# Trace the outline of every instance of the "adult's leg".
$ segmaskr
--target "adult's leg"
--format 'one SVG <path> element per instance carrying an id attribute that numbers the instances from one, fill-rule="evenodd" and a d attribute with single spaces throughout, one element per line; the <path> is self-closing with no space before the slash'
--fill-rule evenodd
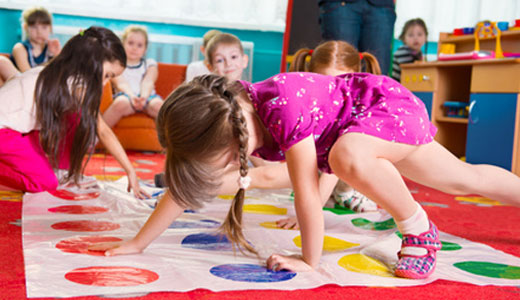
<path id="1" fill-rule="evenodd" d="M 58 181 L 48 160 L 39 142 L 39 131 L 33 131 L 25 135 L 9 129 L 0 129 L 0 142 L 2 146 L 0 149 L 0 182 L 4 185 L 16 190 L 32 192 L 38 192 L 55 189 L 58 185 Z"/>
<path id="2" fill-rule="evenodd" d="M 374 6 L 366 1 L 364 11 L 358 50 L 362 52 L 366 51 L 376 56 L 380 65 L 382 73 L 385 75 L 389 73 L 392 50 L 393 31 L 396 18 L 396 14 L 394 9 L 390 7 L 384 7 Z"/>
<path id="3" fill-rule="evenodd" d="M 320 7 L 320 22 L 322 37 L 325 40 L 342 40 L 347 42 L 359 49 L 359 44 L 362 20 L 362 15 L 363 1 L 357 1 L 352 3 L 340 2 L 324 2 Z"/>
<path id="4" fill-rule="evenodd" d="M 482 164 L 480 165 L 474 165 L 461 161 L 440 144 L 434 141 L 432 143 L 420 146 L 395 165 L 403 175 L 421 184 L 452 194 L 468 194 L 473 193 L 488 197 L 495 200 L 514 205 L 520 206 L 520 177 L 506 170 L 495 166 Z"/>
<path id="5" fill-rule="evenodd" d="M 113 102 L 103 114 L 103 118 L 109 127 L 114 127 L 119 121 L 123 117 L 136 113 L 135 112 L 131 105 L 130 100 L 126 95 L 121 95 L 116 97 Z"/>

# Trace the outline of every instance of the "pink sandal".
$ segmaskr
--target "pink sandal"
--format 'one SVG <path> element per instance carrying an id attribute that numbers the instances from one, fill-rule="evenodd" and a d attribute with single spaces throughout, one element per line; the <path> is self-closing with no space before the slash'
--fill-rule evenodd
<path id="1" fill-rule="evenodd" d="M 427 254 L 420 256 L 405 254 L 401 254 L 401 250 L 398 253 L 399 260 L 395 267 L 395 275 L 399 277 L 414 279 L 421 279 L 426 278 L 433 273 L 436 265 L 436 252 L 442 248 L 442 245 L 439 239 L 439 234 L 435 225 L 430 220 L 430 229 L 427 231 L 417 236 L 409 234 L 403 236 L 401 249 L 405 247 L 415 247 L 427 249 Z"/>

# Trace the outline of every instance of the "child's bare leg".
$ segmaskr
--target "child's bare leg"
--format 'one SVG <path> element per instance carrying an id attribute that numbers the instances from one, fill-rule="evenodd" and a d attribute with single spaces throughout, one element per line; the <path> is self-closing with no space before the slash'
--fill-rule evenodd
<path id="1" fill-rule="evenodd" d="M 146 113 L 151 117 L 155 119 L 156 118 L 161 107 L 164 101 L 157 97 L 152 99 L 151 99 L 146 109 Z"/>
<path id="2" fill-rule="evenodd" d="M 452 194 L 478 194 L 505 203 L 517 206 L 520 206 L 520 177 L 508 171 L 498 167 L 490 165 L 474 165 L 461 161 L 441 145 L 435 142 L 429 144 L 420 146 L 404 159 L 395 165 L 401 172 L 405 176 L 421 184 Z"/>
<path id="3" fill-rule="evenodd" d="M 402 247 L 399 253 L 399 260 L 395 267 L 395 274 L 400 277 L 411 278 L 426 278 L 434 271 L 436 263 L 436 251 L 441 249 L 441 245 L 436 227 L 428 221 L 428 217 L 424 211 L 414 200 L 404 182 L 400 173 L 394 164 L 405 159 L 420 146 L 409 145 L 391 142 L 374 137 L 357 133 L 348 133 L 339 138 L 333 146 L 329 155 L 329 163 L 336 175 L 350 184 L 359 191 L 372 199 L 391 214 L 403 236 Z"/>
<path id="4" fill-rule="evenodd" d="M 130 104 L 129 99 L 125 95 L 121 95 L 116 97 L 113 102 L 103 114 L 103 118 L 109 127 L 114 127 L 119 121 L 123 117 L 133 114 L 135 112 Z"/>
<path id="5" fill-rule="evenodd" d="M 417 146 L 389 142 L 375 137 L 356 133 L 348 133 L 339 138 L 332 148 L 329 155 L 329 164 L 337 176 L 377 203 L 391 214 L 396 221 L 404 220 L 410 217 L 417 210 L 417 206 L 398 170 L 393 164 L 401 160 L 412 152 Z"/>

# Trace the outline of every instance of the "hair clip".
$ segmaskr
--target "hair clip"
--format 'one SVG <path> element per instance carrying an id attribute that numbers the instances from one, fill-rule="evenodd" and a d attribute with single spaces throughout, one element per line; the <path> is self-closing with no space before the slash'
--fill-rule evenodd
<path id="1" fill-rule="evenodd" d="M 243 176 L 239 177 L 238 182 L 239 188 L 242 189 L 247 190 L 247 189 L 250 185 L 251 181 L 251 177 L 247 176 L 241 177 Z"/>
<path id="2" fill-rule="evenodd" d="M 307 52 L 309 53 L 307 54 L 312 55 L 314 50 L 312 49 Z"/>
<path id="3" fill-rule="evenodd" d="M 359 57 L 361 61 L 363 58 L 363 54 L 361 53 L 359 53 Z"/>
<path id="4" fill-rule="evenodd" d="M 85 31 L 84 29 L 80 29 L 79 34 L 81 36 L 83 36 Z"/>

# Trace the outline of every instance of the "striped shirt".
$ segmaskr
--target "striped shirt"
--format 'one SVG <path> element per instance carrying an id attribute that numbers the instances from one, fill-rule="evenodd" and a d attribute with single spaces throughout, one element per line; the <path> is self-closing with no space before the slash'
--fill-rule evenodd
<path id="1" fill-rule="evenodd" d="M 413 50 L 409 47 L 405 45 L 399 47 L 397 51 L 394 53 L 392 69 L 392 73 L 391 77 L 400 83 L 401 75 L 401 69 L 400 65 L 406 63 L 411 63 L 418 60 L 422 60 L 422 51 L 417 52 Z"/>

